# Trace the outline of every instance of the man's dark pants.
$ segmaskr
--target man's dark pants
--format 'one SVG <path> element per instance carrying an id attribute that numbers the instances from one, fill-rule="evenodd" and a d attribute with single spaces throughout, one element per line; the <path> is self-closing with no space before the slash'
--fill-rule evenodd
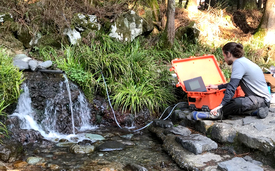
<path id="1" fill-rule="evenodd" d="M 270 107 L 270 103 L 269 102 L 265 102 L 264 98 L 257 96 L 244 96 L 246 97 L 241 97 L 235 98 L 233 99 L 222 108 L 223 116 L 234 115 L 239 115 L 246 114 L 249 112 L 251 112 L 260 108 L 261 107 Z"/>

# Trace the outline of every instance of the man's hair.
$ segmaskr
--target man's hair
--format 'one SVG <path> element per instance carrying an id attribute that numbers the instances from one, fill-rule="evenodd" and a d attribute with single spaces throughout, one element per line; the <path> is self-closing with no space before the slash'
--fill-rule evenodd
<path id="1" fill-rule="evenodd" d="M 227 56 L 229 52 L 233 55 L 233 57 L 237 58 L 241 58 L 244 54 L 243 47 L 243 45 L 238 43 L 232 42 L 228 42 L 230 43 L 225 44 L 222 49 L 223 53 L 224 52 Z"/>

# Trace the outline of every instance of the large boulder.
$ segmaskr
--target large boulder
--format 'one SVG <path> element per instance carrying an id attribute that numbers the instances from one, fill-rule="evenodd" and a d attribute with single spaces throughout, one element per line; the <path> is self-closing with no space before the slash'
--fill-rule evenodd
<path id="1" fill-rule="evenodd" d="M 152 31 L 154 27 L 153 24 L 147 21 L 139 16 L 133 11 L 130 11 L 126 13 L 117 18 L 111 27 L 111 30 L 109 36 L 117 39 L 118 40 L 123 41 L 125 42 L 134 40 L 137 37 L 141 35 Z"/>

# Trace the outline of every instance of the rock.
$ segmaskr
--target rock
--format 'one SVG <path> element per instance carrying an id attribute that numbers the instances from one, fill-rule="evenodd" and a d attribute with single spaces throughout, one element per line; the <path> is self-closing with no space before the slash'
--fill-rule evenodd
<path id="1" fill-rule="evenodd" d="M 110 141 L 106 142 L 97 147 L 98 150 L 101 151 L 119 151 L 124 149 L 125 147 L 125 145 L 117 141 Z"/>
<path id="2" fill-rule="evenodd" d="M 3 23 L 7 21 L 13 21 L 13 16 L 9 13 L 5 14 L 0 14 L 0 23 Z"/>
<path id="3" fill-rule="evenodd" d="M 13 65 L 19 68 L 19 70 L 25 70 L 29 69 L 29 67 L 28 63 L 20 60 L 14 60 L 13 63 Z"/>
<path id="4" fill-rule="evenodd" d="M 242 158 L 245 159 L 247 161 L 252 163 L 261 167 L 262 165 L 263 167 L 263 163 L 259 161 L 253 160 L 250 156 L 246 156 Z"/>
<path id="5" fill-rule="evenodd" d="M 264 171 L 262 170 L 264 169 L 259 166 L 249 162 L 246 161 L 242 158 L 236 157 L 230 160 L 218 163 L 218 169 L 222 170 L 223 171 L 254 171 Z"/>
<path id="6" fill-rule="evenodd" d="M 188 136 L 192 133 L 191 132 L 187 127 L 184 127 L 180 125 L 178 125 L 178 126 L 170 128 L 166 128 L 168 129 L 164 130 L 164 134 L 172 133 L 176 135 Z"/>
<path id="7" fill-rule="evenodd" d="M 92 153 L 94 151 L 95 147 L 92 145 L 83 145 L 75 144 L 70 147 L 70 152 L 74 153 L 75 154 L 85 154 Z"/>
<path id="8" fill-rule="evenodd" d="M 15 161 L 23 155 L 23 147 L 21 143 L 17 141 L 12 140 L 4 140 L 0 145 L 0 160 L 4 161 L 5 162 L 13 162 Z"/>
<path id="9" fill-rule="evenodd" d="M 167 128 L 172 128 L 173 127 L 173 123 L 170 121 L 164 120 L 156 119 L 153 121 L 153 125 L 158 127 Z"/>
<path id="10" fill-rule="evenodd" d="M 232 125 L 227 124 L 223 123 L 224 124 L 220 123 L 217 123 L 213 125 L 211 129 L 211 133 L 210 134 L 212 139 L 217 141 L 220 142 L 228 142 L 233 143 L 236 137 L 236 135 L 237 131 L 234 129 Z"/>
<path id="11" fill-rule="evenodd" d="M 122 15 L 116 19 L 113 25 L 111 25 L 111 30 L 109 36 L 117 39 L 118 40 L 123 41 L 125 42 L 135 40 L 133 39 L 140 35 L 141 35 L 145 32 L 147 33 L 153 30 L 153 26 L 152 22 L 151 25 L 152 26 L 147 25 L 147 26 L 143 24 L 149 24 L 151 23 L 149 23 L 144 20 L 144 19 L 137 15 L 133 10 Z"/>
<path id="12" fill-rule="evenodd" d="M 97 134 L 85 134 L 85 137 L 90 139 L 90 140 L 94 142 L 95 141 L 105 140 L 106 139 L 102 136 Z"/>
<path id="13" fill-rule="evenodd" d="M 28 64 L 30 68 L 32 71 L 36 71 L 38 67 L 38 61 L 36 60 L 30 60 Z"/>
<path id="14" fill-rule="evenodd" d="M 40 157 L 28 157 L 27 159 L 27 163 L 32 165 L 39 164 L 43 163 L 45 160 L 44 158 Z"/>
<path id="15" fill-rule="evenodd" d="M 68 36 L 69 40 L 72 45 L 77 44 L 79 40 L 80 42 L 81 38 L 81 34 L 77 31 L 74 29 L 65 29 L 65 32 L 64 30 L 63 34 Z"/>
<path id="16" fill-rule="evenodd" d="M 24 161 L 17 161 L 13 163 L 13 166 L 16 168 L 22 168 L 28 165 L 28 163 Z"/>
<path id="17" fill-rule="evenodd" d="M 57 165 L 55 164 L 49 164 L 50 169 L 53 170 L 57 170 L 61 168 Z"/>
<path id="18" fill-rule="evenodd" d="M 217 149 L 218 146 L 217 143 L 206 137 L 199 134 L 193 134 L 189 136 L 177 136 L 175 140 L 180 144 L 182 145 L 182 147 L 195 154 L 199 154 L 209 150 L 216 149 Z"/>
<path id="19" fill-rule="evenodd" d="M 137 171 L 148 171 L 145 167 L 135 164 L 128 164 L 122 169 L 126 170 Z"/>
<path id="20" fill-rule="evenodd" d="M 21 70 L 25 70 L 29 69 L 29 67 L 28 62 L 32 59 L 24 54 L 19 54 L 17 55 L 13 58 L 13 62 L 14 66 L 18 67 L 20 71 Z"/>
<path id="21" fill-rule="evenodd" d="M 73 19 L 73 25 L 75 25 L 76 30 L 80 31 L 78 32 L 83 32 L 88 29 L 93 30 L 100 30 L 101 26 L 98 22 L 97 20 L 97 16 L 95 15 L 86 15 L 79 13 L 75 15 Z"/>
<path id="22" fill-rule="evenodd" d="M 37 33 L 31 40 L 29 43 L 30 46 L 37 45 L 39 40 L 42 38 L 42 34 L 41 33 Z"/>
<path id="23" fill-rule="evenodd" d="M 43 62 L 38 65 L 38 68 L 42 69 L 46 69 L 52 66 L 52 61 L 48 60 L 48 61 Z"/>
<path id="24" fill-rule="evenodd" d="M 133 136 L 133 134 L 126 134 L 128 135 L 125 135 L 119 136 L 128 140 L 131 140 Z"/>
<path id="25" fill-rule="evenodd" d="M 176 136 L 172 134 L 168 134 L 164 140 L 163 143 L 163 147 L 164 149 L 183 170 L 201 170 L 198 168 L 206 167 L 208 162 L 215 162 L 213 163 L 219 162 L 227 158 L 226 157 L 225 155 L 224 157 L 213 153 L 208 152 L 201 154 L 199 154 L 197 155 L 189 151 L 184 148 L 178 143 L 174 140 Z"/>
<path id="26" fill-rule="evenodd" d="M 74 144 L 76 143 L 73 142 L 60 142 L 55 145 L 58 147 L 69 147 L 73 145 Z"/>

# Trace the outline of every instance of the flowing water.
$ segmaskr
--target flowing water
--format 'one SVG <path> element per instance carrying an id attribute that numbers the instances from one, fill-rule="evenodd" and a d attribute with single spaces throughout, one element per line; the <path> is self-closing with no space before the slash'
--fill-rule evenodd
<path id="1" fill-rule="evenodd" d="M 36 110 L 32 106 L 32 102 L 29 87 L 25 84 L 22 85 L 23 92 L 20 96 L 16 110 L 10 117 L 18 117 L 20 120 L 20 129 L 32 129 L 40 132 L 44 139 L 33 143 L 25 144 L 25 154 L 22 159 L 24 161 L 30 161 L 32 157 L 41 160 L 38 164 L 28 165 L 24 170 L 53 170 L 72 171 L 77 170 L 81 171 L 92 170 L 121 170 L 130 171 L 122 168 L 130 164 L 136 164 L 153 171 L 163 170 L 166 171 L 174 171 L 181 170 L 175 163 L 168 154 L 163 151 L 161 145 L 157 139 L 146 130 L 139 132 L 131 132 L 129 128 L 121 129 L 112 127 L 100 126 L 102 127 L 94 126 L 91 122 L 91 112 L 86 99 L 82 92 L 79 91 L 77 101 L 73 103 L 69 98 L 70 103 L 69 107 L 71 112 L 72 123 L 70 124 L 74 131 L 70 134 L 66 134 L 58 132 L 58 126 L 57 119 L 60 117 L 59 112 L 63 110 L 66 106 L 55 105 L 62 99 L 64 100 L 68 99 L 64 95 L 64 85 L 65 83 L 70 97 L 71 95 L 68 81 L 61 81 L 56 96 L 47 100 L 43 114 L 39 118 Z M 108 141 L 113 142 L 118 142 L 126 145 L 122 150 L 106 151 L 102 151 L 98 150 L 98 146 Z M 72 150 L 75 144 L 77 148 L 94 146 L 95 150 L 90 153 L 77 153 Z M 87 136 L 88 134 L 100 135 L 106 139 L 92 142 Z M 78 112 L 78 115 L 73 115 Z M 132 125 L 131 129 L 135 128 Z M 75 127 L 74 122 L 77 123 Z"/>
<path id="2" fill-rule="evenodd" d="M 65 82 L 68 93 L 69 101 L 69 105 L 71 113 L 72 122 L 72 126 L 73 134 L 75 134 L 75 131 L 74 118 L 73 110 L 72 103 L 70 90 L 68 78 L 67 78 L 66 74 L 63 74 L 64 79 L 65 77 Z"/>

